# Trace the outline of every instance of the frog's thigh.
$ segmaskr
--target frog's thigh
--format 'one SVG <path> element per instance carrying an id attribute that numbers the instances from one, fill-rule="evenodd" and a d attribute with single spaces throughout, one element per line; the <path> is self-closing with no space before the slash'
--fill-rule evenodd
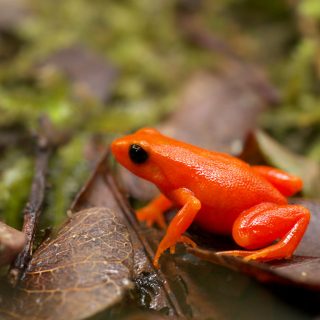
<path id="1" fill-rule="evenodd" d="M 267 247 L 263 249 L 255 251 L 245 251 L 240 254 L 234 254 L 239 255 L 247 256 L 247 260 L 253 259 L 268 260 L 290 257 L 293 253 L 300 241 L 308 225 L 310 218 L 310 213 L 305 207 L 298 205 L 279 205 L 271 203 L 262 203 L 241 213 L 234 224 L 232 235 L 237 244 L 249 250 Z M 276 244 L 271 244 L 277 240 L 279 240 Z"/>
<path id="2" fill-rule="evenodd" d="M 302 180 L 298 177 L 281 170 L 272 167 L 266 166 L 252 166 L 253 170 L 268 181 L 286 197 L 290 196 L 301 190 L 303 185 Z"/>

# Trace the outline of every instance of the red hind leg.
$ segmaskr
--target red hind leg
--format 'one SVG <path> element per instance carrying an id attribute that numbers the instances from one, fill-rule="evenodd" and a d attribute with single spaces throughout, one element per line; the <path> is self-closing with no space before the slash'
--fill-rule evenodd
<path id="1" fill-rule="evenodd" d="M 298 205 L 279 205 L 271 203 L 262 203 L 242 213 L 235 222 L 233 228 L 233 237 L 237 244 L 249 250 L 260 249 L 253 251 L 245 251 L 237 250 L 218 253 L 221 254 L 240 256 L 244 256 L 246 260 L 256 260 L 265 261 L 277 259 L 281 259 L 291 257 L 294 251 L 298 245 L 308 225 L 310 218 L 310 213 L 305 207 Z"/>
<path id="2" fill-rule="evenodd" d="M 296 193 L 302 189 L 303 184 L 302 180 L 298 177 L 290 174 L 286 172 L 272 167 L 264 166 L 252 166 L 252 169 L 260 175 L 262 176 L 268 181 L 286 197 L 291 196 Z"/>

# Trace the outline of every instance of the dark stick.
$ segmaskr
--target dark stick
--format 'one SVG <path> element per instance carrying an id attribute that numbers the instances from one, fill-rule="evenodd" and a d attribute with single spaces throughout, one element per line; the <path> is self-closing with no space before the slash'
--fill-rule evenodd
<path id="1" fill-rule="evenodd" d="M 42 210 L 45 197 L 46 181 L 49 159 L 54 147 L 49 136 L 51 130 L 47 130 L 49 122 L 45 117 L 40 120 L 40 130 L 37 141 L 37 146 L 35 168 L 35 172 L 28 201 L 23 212 L 24 216 L 23 231 L 26 236 L 26 242 L 24 248 L 17 257 L 13 263 L 9 272 L 10 281 L 14 286 L 22 278 L 25 270 L 31 258 L 35 233 Z"/>

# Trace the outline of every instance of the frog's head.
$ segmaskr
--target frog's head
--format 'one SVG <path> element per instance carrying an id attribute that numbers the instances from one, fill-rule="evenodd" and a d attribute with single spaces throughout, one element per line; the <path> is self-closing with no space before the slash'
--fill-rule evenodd
<path id="1" fill-rule="evenodd" d="M 164 179 L 164 176 L 159 163 L 159 157 L 156 150 L 158 145 L 162 143 L 162 140 L 166 138 L 159 132 L 152 128 L 145 128 L 139 130 L 133 134 L 123 137 L 117 139 L 112 142 L 111 147 L 112 152 L 118 162 L 136 175 L 152 182 L 159 186 Z"/>

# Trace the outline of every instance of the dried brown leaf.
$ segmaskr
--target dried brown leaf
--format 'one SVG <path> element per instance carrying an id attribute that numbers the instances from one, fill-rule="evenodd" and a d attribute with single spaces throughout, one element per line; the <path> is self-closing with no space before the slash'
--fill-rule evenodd
<path id="1" fill-rule="evenodd" d="M 42 244 L 33 256 L 21 285 L 17 292 L 2 303 L 0 311 L 1 319 L 79 319 L 83 319 L 113 305 L 118 302 L 131 284 L 130 280 L 133 260 L 132 246 L 127 228 L 118 218 L 115 212 L 109 209 L 100 207 L 92 207 L 92 208 L 78 212 L 64 225 L 55 238 Z"/>

